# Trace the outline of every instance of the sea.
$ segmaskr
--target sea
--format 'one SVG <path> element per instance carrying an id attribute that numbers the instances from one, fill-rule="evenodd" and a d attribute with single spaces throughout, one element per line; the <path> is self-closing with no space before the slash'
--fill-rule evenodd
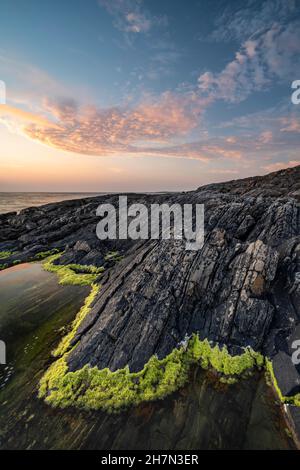
<path id="1" fill-rule="evenodd" d="M 100 195 L 105 193 L 80 193 L 74 192 L 76 193 L 35 192 L 0 192 L 0 214 L 11 212 L 18 212 L 25 208 L 36 206 L 40 206 L 45 204 L 67 200 L 78 199 Z"/>

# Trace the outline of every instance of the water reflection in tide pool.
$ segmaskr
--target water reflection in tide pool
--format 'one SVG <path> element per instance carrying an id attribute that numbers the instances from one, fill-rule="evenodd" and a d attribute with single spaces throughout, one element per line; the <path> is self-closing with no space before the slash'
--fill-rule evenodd
<path id="1" fill-rule="evenodd" d="M 88 292 L 87 287 L 59 286 L 55 275 L 44 272 L 39 264 L 26 264 L 0 272 L 0 338 L 6 342 L 8 364 L 0 367 L 0 448 L 5 449 L 191 449 L 238 449 L 242 448 L 263 449 L 285 449 L 294 448 L 286 433 L 284 424 L 280 417 L 280 410 L 274 403 L 262 376 L 257 375 L 232 386 L 222 386 L 209 374 L 197 369 L 192 375 L 189 385 L 167 399 L 137 407 L 119 415 L 110 415 L 100 412 L 71 409 L 64 410 L 52 409 L 37 398 L 37 384 L 43 372 L 51 360 L 50 353 L 63 334 L 62 328 L 72 320 Z"/>

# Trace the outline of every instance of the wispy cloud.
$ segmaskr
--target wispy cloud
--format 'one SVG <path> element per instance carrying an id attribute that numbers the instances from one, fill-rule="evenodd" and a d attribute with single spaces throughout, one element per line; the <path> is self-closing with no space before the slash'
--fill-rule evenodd
<path id="1" fill-rule="evenodd" d="M 292 81 L 300 72 L 300 21 L 295 21 L 284 27 L 278 24 L 274 24 L 269 30 L 265 31 L 254 38 L 244 42 L 239 51 L 235 54 L 235 58 L 219 73 L 205 72 L 199 77 L 198 82 L 200 91 L 214 100 L 220 99 L 232 103 L 241 101 L 247 98 L 252 92 L 262 90 L 281 82 Z"/>
<path id="2" fill-rule="evenodd" d="M 135 67 L 131 72 L 131 76 L 137 78 L 142 84 L 145 80 L 158 81 L 163 77 L 171 77 L 176 71 L 179 66 L 178 64 L 183 55 L 182 51 L 169 41 L 152 41 L 148 43 L 147 63 Z"/>
<path id="3" fill-rule="evenodd" d="M 283 103 L 282 104 L 252 113 L 241 115 L 231 120 L 226 121 L 219 125 L 219 129 L 222 130 L 234 132 L 236 136 L 243 134 L 255 136 L 258 142 L 266 144 L 274 141 L 278 145 L 286 145 L 288 148 L 290 140 L 291 141 L 299 144 L 300 122 L 300 116 L 295 106 L 291 104 Z"/>
<path id="4" fill-rule="evenodd" d="M 54 128 L 58 129 L 59 127 L 55 123 L 40 115 L 33 113 L 25 111 L 19 108 L 7 105 L 0 105 L 0 122 L 6 123 L 11 119 L 14 121 L 20 121 L 21 123 L 28 122 L 32 124 L 49 128 Z"/>
<path id="5" fill-rule="evenodd" d="M 200 91 L 208 95 L 214 100 L 220 99 L 232 103 L 237 103 L 244 100 L 253 92 L 267 89 L 281 83 L 290 82 L 300 74 L 300 13 L 298 0 L 264 0 L 260 2 L 253 0 L 246 0 L 242 7 L 238 4 L 230 3 L 216 21 L 216 27 L 208 39 L 213 39 L 218 42 L 231 41 L 241 44 L 232 60 L 219 72 L 207 71 L 201 74 L 198 81 Z"/>
<path id="6" fill-rule="evenodd" d="M 300 116 L 291 115 L 289 116 L 283 117 L 280 119 L 280 123 L 281 123 L 283 127 L 279 130 L 282 132 L 296 133 L 300 133 Z"/>
<path id="7" fill-rule="evenodd" d="M 296 162 L 299 145 L 300 122 L 294 110 L 274 108 L 274 112 L 263 112 L 242 116 L 218 126 L 205 126 L 205 112 L 209 106 L 219 100 L 236 105 L 254 93 L 282 83 L 288 84 L 300 74 L 300 19 L 294 15 L 296 2 L 288 0 L 245 1 L 245 8 L 233 9 L 230 16 L 221 15 L 212 39 L 233 41 L 235 53 L 222 70 L 210 69 L 200 75 L 196 83 L 178 81 L 172 91 L 160 91 L 146 95 L 146 79 L 156 80 L 154 90 L 164 90 L 158 85 L 158 80 L 169 75 L 181 59 L 185 63 L 184 49 L 173 45 L 168 35 L 153 34 L 157 25 L 166 25 L 166 18 L 153 16 L 141 0 L 98 0 L 100 5 L 112 16 L 115 27 L 123 33 L 121 37 L 141 37 L 144 33 L 154 41 L 137 41 L 147 45 L 147 61 L 135 64 L 129 71 L 129 79 L 125 84 L 135 81 L 135 87 L 122 93 L 127 96 L 126 104 L 112 107 L 101 107 L 94 105 L 81 105 L 79 101 L 63 98 L 44 99 L 46 89 L 49 96 L 68 96 L 68 92 L 46 73 L 34 67 L 0 56 L 0 65 L 4 64 L 11 76 L 15 70 L 22 88 L 13 93 L 13 104 L 27 105 L 28 113 L 12 107 L 2 108 L 0 119 L 12 130 L 20 131 L 33 140 L 61 150 L 86 155 L 122 157 L 145 157 L 192 159 L 207 163 L 206 168 L 217 159 L 222 165 L 257 165 L 262 171 L 292 165 Z M 122 68 L 117 66 L 117 74 L 123 76 Z"/>
<path id="8" fill-rule="evenodd" d="M 296 161 L 299 145 L 299 126 L 297 117 L 283 108 L 276 117 L 272 110 L 242 116 L 217 129 L 217 134 L 208 134 L 204 127 L 203 115 L 209 103 L 195 92 L 175 93 L 167 92 L 157 96 L 148 95 L 135 105 L 128 104 L 121 107 L 103 108 L 92 106 L 80 106 L 76 101 L 68 99 L 53 100 L 47 99 L 43 101 L 43 111 L 40 115 L 9 107 L 2 107 L 1 120 L 12 131 L 21 132 L 33 140 L 61 150 L 86 155 L 93 155 L 101 157 L 118 156 L 174 158 L 198 160 L 207 163 L 215 161 L 232 161 L 257 164 L 264 169 L 273 164 Z"/>
<path id="9" fill-rule="evenodd" d="M 274 23 L 279 23 L 283 25 L 290 21 L 294 20 L 299 8 L 299 4 L 298 0 L 263 0 L 259 1 L 253 0 L 243 0 L 242 9 L 239 2 L 228 2 L 224 10 L 215 20 L 215 27 L 211 35 L 206 39 L 211 39 L 217 41 L 235 41 L 242 42 L 258 33 L 271 29 Z"/>
<path id="10" fill-rule="evenodd" d="M 257 45 L 254 41 L 247 41 L 236 54 L 234 60 L 228 63 L 224 69 L 219 73 L 213 73 L 208 71 L 200 75 L 198 79 L 199 91 L 213 100 L 222 100 L 233 103 L 241 101 L 247 98 L 253 91 L 262 89 L 269 81 L 265 75 L 264 70 L 257 55 L 256 49 Z"/>
<path id="11" fill-rule="evenodd" d="M 113 17 L 115 26 L 120 30 L 129 33 L 147 33 L 154 25 L 161 24 L 166 24 L 166 18 L 161 16 L 161 17 L 151 15 L 149 11 L 144 6 L 142 1 L 138 0 L 99 0 L 99 4 L 105 8 Z"/>
<path id="12" fill-rule="evenodd" d="M 1 78 L 7 82 L 7 99 L 17 104 L 23 104 L 34 103 L 37 99 L 41 99 L 47 94 L 54 96 L 64 96 L 68 90 L 67 86 L 63 84 L 54 78 L 47 72 L 36 66 L 24 61 L 20 58 L 14 58 L 10 55 L 0 53 L 0 60 Z"/>
<path id="13" fill-rule="evenodd" d="M 182 144 L 167 146 L 159 148 L 150 148 L 144 149 L 144 154 L 154 156 L 178 158 L 197 160 L 207 163 L 211 161 L 220 160 L 240 160 L 243 156 L 243 154 L 237 146 L 232 145 L 223 138 L 215 138 L 206 140 Z"/>

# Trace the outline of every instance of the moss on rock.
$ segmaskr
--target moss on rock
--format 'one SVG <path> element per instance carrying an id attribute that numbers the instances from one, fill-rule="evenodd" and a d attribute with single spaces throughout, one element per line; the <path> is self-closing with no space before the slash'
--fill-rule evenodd
<path id="1" fill-rule="evenodd" d="M 100 409 L 112 412 L 117 412 L 131 405 L 137 405 L 143 402 L 161 399 L 178 389 L 186 383 L 192 366 L 199 365 L 205 369 L 211 368 L 217 371 L 222 381 L 230 384 L 256 367 L 261 367 L 265 364 L 263 356 L 250 348 L 245 348 L 243 354 L 232 356 L 226 347 L 212 346 L 208 340 L 201 341 L 196 334 L 182 343 L 163 359 L 158 359 L 156 355 L 152 356 L 141 371 L 131 373 L 128 366 L 113 372 L 107 368 L 101 369 L 87 365 L 76 371 L 69 371 L 68 366 L 68 358 L 73 339 L 79 326 L 91 309 L 91 305 L 100 289 L 100 285 L 93 283 L 104 269 L 91 266 L 84 266 L 72 264 L 65 266 L 53 264 L 62 254 L 58 253 L 51 256 L 43 263 L 44 268 L 49 271 L 57 273 L 62 284 L 92 285 L 92 289 L 72 324 L 69 333 L 63 338 L 53 354 L 57 359 L 46 372 L 40 381 L 39 392 L 39 397 L 44 398 L 46 402 L 54 406 L 63 408 L 69 406 L 91 409 Z"/>
<path id="2" fill-rule="evenodd" d="M 0 251 L 0 259 L 4 259 L 8 258 L 14 254 L 14 252 L 10 251 Z"/>
<path id="3" fill-rule="evenodd" d="M 273 386 L 281 402 L 285 404 L 289 404 L 300 407 L 300 393 L 296 394 L 292 396 L 284 396 L 282 393 L 277 381 L 274 371 L 272 363 L 272 361 L 268 359 L 266 359 L 266 370 L 268 377 L 269 381 Z"/>
<path id="4" fill-rule="evenodd" d="M 35 254 L 34 259 L 37 260 L 43 260 L 49 257 L 50 256 L 60 253 L 60 250 L 57 248 L 55 248 L 47 251 L 43 251 Z"/>
<path id="5" fill-rule="evenodd" d="M 101 286 L 96 284 L 92 284 L 90 294 L 86 298 L 84 304 L 76 316 L 75 320 L 72 323 L 71 328 L 69 332 L 61 341 L 58 346 L 53 352 L 53 356 L 57 357 L 63 355 L 70 347 L 71 342 L 74 337 L 79 326 L 91 309 L 91 305 L 99 291 Z"/>
<path id="6" fill-rule="evenodd" d="M 39 396 L 51 405 L 61 407 L 74 406 L 90 409 L 101 409 L 111 412 L 116 412 L 131 405 L 137 405 L 143 402 L 161 399 L 175 391 L 186 383 L 192 365 L 200 365 L 205 369 L 212 367 L 231 383 L 250 369 L 263 366 L 263 356 L 247 347 L 240 356 L 231 356 L 226 347 L 220 348 L 216 346 L 212 347 L 207 340 L 201 341 L 197 335 L 193 335 L 186 343 L 175 349 L 163 359 L 159 360 L 155 355 L 151 357 L 140 372 L 131 372 L 128 367 L 112 372 L 107 368 L 101 370 L 96 367 L 85 366 L 81 369 L 73 372 L 68 370 L 67 360 L 69 352 L 53 363 L 43 377 L 40 383 Z"/>
<path id="7" fill-rule="evenodd" d="M 84 265 L 74 264 L 62 265 L 54 264 L 55 261 L 61 257 L 62 253 L 57 253 L 47 257 L 43 264 L 44 269 L 50 272 L 54 272 L 58 275 L 59 279 L 59 283 L 65 285 L 90 285 L 95 282 L 99 275 L 104 271 L 104 267 L 99 267 Z"/>

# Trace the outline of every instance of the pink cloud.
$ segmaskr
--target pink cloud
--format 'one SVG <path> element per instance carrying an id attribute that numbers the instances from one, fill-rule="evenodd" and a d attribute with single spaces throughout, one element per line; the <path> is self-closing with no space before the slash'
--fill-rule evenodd
<path id="1" fill-rule="evenodd" d="M 259 141 L 263 144 L 267 144 L 273 141 L 273 135 L 272 131 L 267 130 L 267 131 L 262 132 L 259 137 Z"/>
<path id="2" fill-rule="evenodd" d="M 283 127 L 279 130 L 282 132 L 300 133 L 300 119 L 293 116 L 289 116 L 291 117 L 285 117 L 281 118 L 281 124 L 285 127 Z"/>
<path id="3" fill-rule="evenodd" d="M 272 163 L 263 167 L 266 171 L 271 172 L 276 171 L 287 168 L 291 168 L 300 165 L 300 160 L 296 161 L 280 162 Z"/>
<path id="4" fill-rule="evenodd" d="M 200 99 L 195 93 L 187 93 L 183 95 L 178 95 L 167 91 L 158 97 L 148 97 L 134 107 L 119 107 L 100 109 L 93 106 L 78 107 L 76 103 L 72 101 L 53 102 L 48 100 L 44 102 L 45 111 L 50 114 L 57 124 L 56 128 L 36 123 L 31 124 L 25 127 L 25 134 L 33 139 L 46 143 L 51 146 L 65 150 L 79 153 L 102 156 L 109 155 L 142 153 L 148 151 L 149 147 L 155 144 L 154 153 L 160 150 L 158 146 L 170 144 L 174 138 L 182 138 L 199 125 L 199 119 L 205 107 L 205 100 Z"/>

